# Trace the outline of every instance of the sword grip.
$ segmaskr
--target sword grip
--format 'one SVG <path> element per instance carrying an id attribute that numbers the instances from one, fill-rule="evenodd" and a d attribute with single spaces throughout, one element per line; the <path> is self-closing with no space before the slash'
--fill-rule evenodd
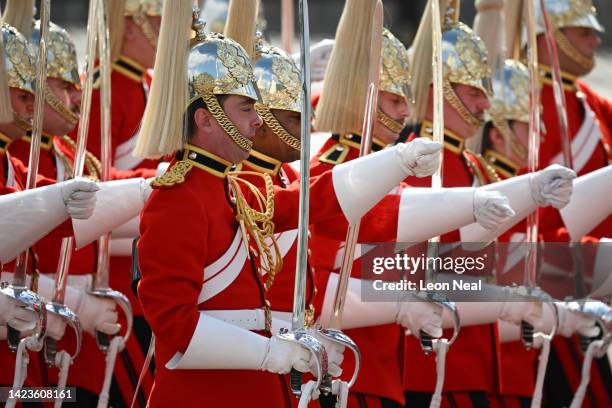
<path id="1" fill-rule="evenodd" d="M 96 341 L 98 346 L 101 351 L 106 352 L 108 349 L 110 345 L 110 339 L 108 335 L 102 332 L 98 331 L 95 332 L 96 336 Z"/>
<path id="2" fill-rule="evenodd" d="M 579 344 L 581 350 L 584 354 L 586 352 L 590 344 L 593 339 L 586 336 L 584 336 L 580 334 L 578 334 Z"/>
<path id="3" fill-rule="evenodd" d="M 291 390 L 294 395 L 299 396 L 301 395 L 302 377 L 302 373 L 298 371 L 295 369 L 291 369 L 290 376 L 290 386 Z"/>
<path id="4" fill-rule="evenodd" d="M 534 327 L 529 323 L 525 321 L 521 321 L 521 335 L 522 341 L 524 345 L 527 349 L 531 349 L 533 347 L 534 337 Z"/>
<path id="5" fill-rule="evenodd" d="M 337 397 L 331 393 L 327 393 L 329 394 L 321 394 L 319 397 L 319 404 L 321 408 L 336 408 L 337 401 Z"/>
<path id="6" fill-rule="evenodd" d="M 422 349 L 426 355 L 433 351 L 433 337 L 426 332 L 422 330 L 420 330 L 419 334 L 419 338 L 421 345 Z"/>
<path id="7" fill-rule="evenodd" d="M 45 356 L 45 360 L 48 366 L 53 367 L 55 366 L 55 359 L 57 352 L 57 342 L 53 339 L 49 337 L 48 336 L 45 340 L 45 346 L 44 350 Z"/>
<path id="8" fill-rule="evenodd" d="M 20 342 L 21 334 L 19 330 L 15 329 L 12 327 L 7 325 L 7 342 L 9 347 L 9 351 L 16 352 Z"/>

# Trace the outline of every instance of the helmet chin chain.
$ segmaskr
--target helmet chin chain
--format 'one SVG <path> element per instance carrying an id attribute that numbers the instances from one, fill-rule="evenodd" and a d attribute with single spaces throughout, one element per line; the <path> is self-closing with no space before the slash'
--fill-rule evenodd
<path id="1" fill-rule="evenodd" d="M 403 122 L 400 122 L 392 118 L 383 112 L 382 110 L 378 109 L 377 112 L 377 118 L 379 122 L 391 131 L 396 134 L 398 134 L 404 129 L 405 125 Z"/>
<path id="2" fill-rule="evenodd" d="M 220 105 L 215 95 L 211 94 L 202 95 L 202 97 L 208 109 L 224 131 L 225 131 L 235 144 L 248 154 L 252 149 L 253 141 L 244 136 L 236 127 L 232 121 L 227 116 Z"/>
<path id="3" fill-rule="evenodd" d="M 569 57 L 573 61 L 579 65 L 583 70 L 591 71 L 594 65 L 594 59 L 586 56 L 581 52 L 573 45 L 571 43 L 565 34 L 559 30 L 554 30 L 554 36 L 555 40 L 561 51 Z"/>
<path id="4" fill-rule="evenodd" d="M 293 149 L 299 152 L 301 148 L 301 144 L 300 140 L 289 133 L 280 123 L 273 115 L 269 108 L 264 105 L 260 104 L 256 104 L 256 110 L 266 124 L 276 135 L 280 140 Z"/>
<path id="5" fill-rule="evenodd" d="M 459 97 L 455 92 L 451 84 L 448 80 L 444 80 L 443 87 L 443 91 L 444 97 L 449 103 L 457 112 L 459 114 L 466 124 L 475 129 L 479 128 L 483 125 L 483 121 L 475 116 L 464 104 Z"/>

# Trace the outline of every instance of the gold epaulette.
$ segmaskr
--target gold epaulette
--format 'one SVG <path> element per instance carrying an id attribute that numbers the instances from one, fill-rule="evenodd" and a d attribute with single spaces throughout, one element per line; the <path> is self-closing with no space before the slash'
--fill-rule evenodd
<path id="1" fill-rule="evenodd" d="M 177 162 L 168 170 L 164 174 L 160 176 L 155 178 L 150 184 L 152 188 L 166 188 L 171 187 L 175 185 L 183 183 L 185 181 L 185 177 L 193 167 L 192 163 L 186 160 L 182 160 Z"/>
<path id="2" fill-rule="evenodd" d="M 350 147 L 341 143 L 337 143 L 323 153 L 319 158 L 320 162 L 332 165 L 336 165 L 342 163 L 346 158 L 349 152 Z"/>
<path id="3" fill-rule="evenodd" d="M 467 157 L 466 156 L 466 161 L 468 165 L 473 171 L 478 180 L 480 185 L 485 185 L 500 181 L 501 179 L 494 169 L 486 160 L 483 156 L 474 152 L 469 149 L 464 150 L 465 155 L 474 158 L 478 162 L 479 166 Z"/>

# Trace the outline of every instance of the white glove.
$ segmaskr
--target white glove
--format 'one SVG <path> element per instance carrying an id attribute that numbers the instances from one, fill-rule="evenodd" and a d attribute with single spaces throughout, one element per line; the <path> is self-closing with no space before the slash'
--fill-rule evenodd
<path id="1" fill-rule="evenodd" d="M 442 315 L 443 309 L 440 304 L 433 302 L 426 301 L 410 295 L 412 299 L 406 299 L 398 302 L 398 311 L 396 317 L 396 322 L 413 334 L 418 337 L 421 330 L 436 338 L 442 337 Z"/>
<path id="2" fill-rule="evenodd" d="M 310 367 L 315 363 L 311 361 L 311 355 L 309 351 L 298 343 L 285 340 L 275 334 L 269 339 L 265 357 L 261 365 L 261 370 L 269 371 L 274 373 L 283 374 L 289 373 L 292 368 L 304 373 L 310 371 Z"/>
<path id="3" fill-rule="evenodd" d="M 557 332 L 565 337 L 570 337 L 576 333 L 589 337 L 593 337 L 597 335 L 599 330 L 596 324 L 595 319 L 587 317 L 587 316 L 581 313 L 570 310 L 561 302 L 555 302 L 559 313 L 559 324 Z"/>
<path id="4" fill-rule="evenodd" d="M 65 321 L 59 316 L 53 313 L 47 313 L 47 320 L 46 335 L 51 338 L 57 341 L 61 340 L 65 333 L 66 325 Z"/>
<path id="5" fill-rule="evenodd" d="M 330 340 L 318 330 L 312 329 L 314 330 L 309 330 L 309 334 L 316 338 L 324 347 L 326 351 L 328 359 L 328 373 L 333 377 L 338 377 L 342 374 L 342 370 L 341 365 L 343 363 L 345 346 L 339 343 Z"/>
<path id="6" fill-rule="evenodd" d="M 115 308 L 116 304 L 113 300 L 92 295 L 87 293 L 85 289 L 78 289 L 70 288 L 72 293 L 76 290 L 78 293 L 73 305 L 72 294 L 68 300 L 68 294 L 66 302 L 69 307 L 74 306 L 74 310 L 81 323 L 83 330 L 93 335 L 98 331 L 110 335 L 114 335 L 120 330 L 121 326 L 118 322 L 118 314 Z"/>
<path id="7" fill-rule="evenodd" d="M 571 197 L 573 186 L 572 180 L 577 177 L 574 171 L 565 167 L 554 164 L 545 169 L 537 172 L 533 173 L 530 179 L 530 185 L 532 197 L 539 207 L 552 206 L 558 209 L 565 207 L 569 202 Z"/>
<path id="8" fill-rule="evenodd" d="M 100 189 L 95 182 L 85 178 L 77 178 L 59 183 L 61 194 L 64 202 L 66 206 L 66 210 L 69 214 L 71 218 L 78 219 L 87 219 L 92 215 L 95 207 L 96 197 L 94 193 Z"/>
<path id="9" fill-rule="evenodd" d="M 24 304 L 0 293 L 0 325 L 8 324 L 13 328 L 21 332 L 29 331 L 34 329 L 37 323 L 38 319 L 37 313 L 29 309 Z"/>
<path id="10" fill-rule="evenodd" d="M 514 324 L 519 324 L 524 321 L 536 327 L 540 322 L 543 315 L 543 306 L 542 302 L 536 301 L 529 301 L 525 302 L 517 301 L 510 301 L 505 302 L 500 312 L 499 319 Z"/>
<path id="11" fill-rule="evenodd" d="M 497 191 L 484 191 L 476 188 L 474 195 L 474 217 L 476 222 L 486 229 L 492 230 L 516 214 L 511 207 L 508 198 L 503 194 Z"/>
<path id="12" fill-rule="evenodd" d="M 323 81 L 327 67 L 335 41 L 332 39 L 324 39 L 310 47 L 311 82 Z M 300 64 L 300 53 L 294 53 L 292 56 L 298 67 Z"/>
<path id="13" fill-rule="evenodd" d="M 401 157 L 401 165 L 407 176 L 426 177 L 432 175 L 440 165 L 442 145 L 427 138 L 417 138 L 412 141 L 395 146 Z"/>

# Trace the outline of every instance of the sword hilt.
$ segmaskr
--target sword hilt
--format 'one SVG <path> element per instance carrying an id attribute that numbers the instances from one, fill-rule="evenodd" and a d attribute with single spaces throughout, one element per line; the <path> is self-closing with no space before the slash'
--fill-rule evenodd
<path id="1" fill-rule="evenodd" d="M 96 330 L 95 332 L 96 336 L 96 342 L 98 346 L 98 347 L 101 351 L 106 352 L 110 346 L 110 337 L 105 333 Z"/>
<path id="2" fill-rule="evenodd" d="M 419 338 L 422 350 L 426 355 L 433 351 L 433 337 L 428 333 L 423 330 L 420 330 L 419 334 Z"/>
<path id="3" fill-rule="evenodd" d="M 46 364 L 50 367 L 54 367 L 56 365 L 55 363 L 57 351 L 57 343 L 55 339 L 47 337 L 44 344 L 44 352 Z"/>
<path id="4" fill-rule="evenodd" d="M 8 325 L 7 326 L 7 341 L 9 348 L 10 352 L 16 352 L 21 338 L 21 334 L 20 331 Z"/>
<path id="5" fill-rule="evenodd" d="M 299 396 L 301 395 L 301 387 L 303 383 L 302 378 L 303 380 L 303 374 L 295 369 L 293 368 L 292 367 L 290 374 L 290 387 L 291 391 L 294 395 Z"/>
<path id="6" fill-rule="evenodd" d="M 527 349 L 531 349 L 533 347 L 534 339 L 534 326 L 529 323 L 525 321 L 521 321 L 521 337 L 523 344 Z"/>

